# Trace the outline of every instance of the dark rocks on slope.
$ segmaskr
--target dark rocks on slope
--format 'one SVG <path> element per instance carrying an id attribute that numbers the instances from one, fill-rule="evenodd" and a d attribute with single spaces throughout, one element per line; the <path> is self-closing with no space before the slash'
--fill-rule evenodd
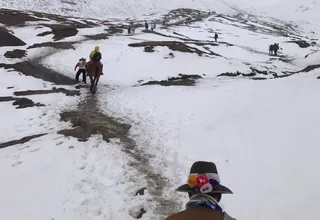
<path id="1" fill-rule="evenodd" d="M 128 46 L 133 47 L 148 47 L 165 46 L 167 47 L 173 51 L 178 51 L 188 53 L 195 53 L 201 56 L 205 54 L 211 55 L 220 56 L 219 54 L 215 54 L 202 51 L 196 48 L 191 47 L 182 42 L 172 41 L 146 41 L 148 42 L 133 43 L 128 45 Z"/>
<path id="2" fill-rule="evenodd" d="M 75 85 L 76 81 L 75 80 L 61 74 L 51 69 L 44 67 L 36 61 L 25 61 L 13 64 L 8 64 L 0 63 L 0 68 L 11 69 L 12 69 L 25 75 L 30 76 L 54 83 L 58 85 Z"/>
<path id="3" fill-rule="evenodd" d="M 12 51 L 8 51 L 3 55 L 7 58 L 21 58 L 26 56 L 27 54 L 26 50 L 25 50 L 16 49 Z"/>
<path id="4" fill-rule="evenodd" d="M 75 49 L 73 45 L 73 44 L 77 42 L 46 42 L 44 43 L 37 43 L 32 45 L 27 48 L 28 49 L 36 48 L 47 47 L 51 47 L 57 49 Z"/>
<path id="5" fill-rule="evenodd" d="M 13 101 L 13 105 L 17 105 L 17 109 L 32 107 L 36 107 L 34 106 L 40 107 L 45 106 L 44 104 L 36 103 L 35 103 L 31 100 L 27 98 L 21 98 L 19 99 L 14 102 Z"/>
<path id="6" fill-rule="evenodd" d="M 12 34 L 8 32 L 8 30 L 2 27 L 0 27 L 0 47 L 5 46 L 22 46 L 26 45 L 26 43 Z"/>
<path id="7" fill-rule="evenodd" d="M 54 41 L 57 41 L 63 39 L 67 37 L 75 36 L 79 32 L 76 27 L 72 26 L 73 25 L 55 24 L 46 24 L 44 25 L 50 28 L 51 28 L 52 32 L 45 32 L 41 34 L 44 36 L 51 33 L 55 36 L 53 36 Z"/>
<path id="8" fill-rule="evenodd" d="M 78 96 L 80 95 L 80 91 L 76 90 L 69 90 L 62 88 L 54 88 L 51 90 L 34 90 L 18 91 L 14 92 L 14 95 L 18 96 L 35 95 L 47 94 L 58 93 L 63 93 L 68 96 Z"/>
<path id="9" fill-rule="evenodd" d="M 200 75 L 191 75 L 179 74 L 179 77 L 171 77 L 166 80 L 156 81 L 149 81 L 145 83 L 142 84 L 142 86 L 148 85 L 152 85 L 171 86 L 195 86 L 196 82 L 196 80 L 202 78 Z"/>
<path id="10" fill-rule="evenodd" d="M 32 21 L 38 21 L 43 20 L 31 16 L 28 14 L 24 12 L 20 11 L 5 9 L 0 9 L 0 23 L 4 24 L 7 26 L 16 26 L 25 24 L 25 22 Z"/>
<path id="11" fill-rule="evenodd" d="M 148 46 L 144 47 L 144 52 L 145 52 L 149 53 L 154 52 L 154 47 L 152 46 Z"/>
<path id="12" fill-rule="evenodd" d="M 286 41 L 289 43 L 295 43 L 301 48 L 307 48 L 311 45 L 310 44 L 303 40 L 297 40 L 295 41 Z"/>
<path id="13" fill-rule="evenodd" d="M 135 196 L 136 194 L 136 196 L 139 195 L 144 195 L 144 191 L 148 188 L 144 187 L 140 189 L 136 192 Z"/>

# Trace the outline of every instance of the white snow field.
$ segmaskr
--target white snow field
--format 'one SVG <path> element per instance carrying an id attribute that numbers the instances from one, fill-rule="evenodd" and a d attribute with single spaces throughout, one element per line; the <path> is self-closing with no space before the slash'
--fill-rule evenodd
<path id="1" fill-rule="evenodd" d="M 68 96 L 62 93 L 23 96 L 46 106 L 18 109 L 9 102 L 0 102 L 1 115 L 0 144 L 37 134 L 46 134 L 22 144 L 0 148 L 0 217 L 4 219 L 107 220 L 136 219 L 141 207 L 147 211 L 140 219 L 163 219 L 159 197 L 167 201 L 173 200 L 181 211 L 187 200 L 186 195 L 173 191 L 180 185 L 186 182 L 190 166 L 197 160 L 213 161 L 217 164 L 222 183 L 232 189 L 235 194 L 223 196 L 222 204 L 228 213 L 237 219 L 276 220 L 316 219 L 319 214 L 320 192 L 317 187 L 320 183 L 319 162 L 317 158 L 319 153 L 320 106 L 318 102 L 320 69 L 315 67 L 310 71 L 297 72 L 311 65 L 320 65 L 319 40 L 297 28 L 280 33 L 271 25 L 285 29 L 285 23 L 273 19 L 256 17 L 244 22 L 233 17 L 214 15 L 191 24 L 163 27 L 159 23 L 155 33 L 142 32 L 138 27 L 135 35 L 118 34 L 103 40 L 85 40 L 85 34 L 102 34 L 108 23 L 97 27 L 80 29 L 76 36 L 65 38 L 57 42 L 76 42 L 73 49 L 27 48 L 35 43 L 52 42 L 52 34 L 42 37 L 36 35 L 48 30 L 40 23 L 35 22 L 25 27 L 7 27 L 28 45 L 17 47 L 0 47 L 0 53 L 15 49 L 28 49 L 28 55 L 20 60 L 1 57 L 0 62 L 8 64 L 39 58 L 42 65 L 71 78 L 75 77 L 74 66 L 80 57 L 87 57 L 96 45 L 100 46 L 103 58 L 104 73 L 99 82 L 97 94 L 92 97 L 87 88 L 80 88 L 81 96 Z M 60 135 L 58 131 L 72 127 L 72 123 L 61 121 L 59 113 L 78 109 L 77 104 L 89 97 L 97 101 L 99 109 L 103 114 L 114 117 L 130 125 L 129 136 L 138 145 L 132 152 L 141 152 L 147 159 L 147 173 L 164 177 L 166 184 L 160 196 L 153 193 L 157 187 L 151 184 L 146 175 L 132 166 L 133 160 L 130 153 L 124 152 L 122 140 L 112 139 L 108 143 L 104 141 L 101 134 L 95 134 L 86 141 Z M 93 1 L 89 8 L 84 9 L 84 3 L 79 0 L 75 6 L 71 0 L 60 3 L 62 8 L 66 4 L 75 9 L 71 14 L 78 16 L 83 8 L 83 16 L 96 17 L 102 13 L 122 16 L 122 12 L 141 16 L 152 7 L 156 12 L 182 6 L 208 9 L 211 1 L 185 2 L 167 1 L 137 5 L 126 1 L 127 6 L 120 9 L 101 7 Z M 21 73 L 0 68 L 0 98 L 7 96 L 19 97 L 14 92 L 26 90 L 49 89 L 56 87 L 74 90 L 74 85 L 56 85 Z M 169 77 L 176 77 L 180 74 L 196 74 L 202 77 L 192 86 L 141 85 L 153 80 L 165 80 Z M 24 8 L 59 13 L 58 1 L 43 1 L 28 7 L 28 0 L 14 6 L 8 1 L 1 1 L 0 7 Z M 155 46 L 152 52 L 144 52 L 144 47 L 133 47 L 132 44 L 169 41 L 189 47 L 189 52 L 176 51 L 166 46 Z M 281 49 L 278 57 L 268 56 L 268 45 L 279 41 Z M 297 43 L 288 43 L 293 39 L 315 44 L 305 48 L 299 47 Z M 145 195 L 135 196 L 136 191 L 144 187 L 148 188 Z M 241 74 L 237 76 L 218 76 L 225 73 L 237 73 Z M 212 38 L 216 31 L 219 35 L 218 44 Z M 237 6 L 244 2 L 232 1 Z M 253 68 L 259 70 L 253 76 Z M 257 4 L 253 7 L 270 6 Z M 173 53 L 174 57 L 170 58 L 169 53 Z M 37 25 L 44 28 L 35 29 Z"/>

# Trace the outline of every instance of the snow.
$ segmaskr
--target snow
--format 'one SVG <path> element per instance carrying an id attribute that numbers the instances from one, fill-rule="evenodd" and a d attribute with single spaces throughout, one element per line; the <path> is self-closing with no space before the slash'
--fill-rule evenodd
<path id="1" fill-rule="evenodd" d="M 42 64 L 71 78 L 75 77 L 74 66 L 80 57 L 87 57 L 96 44 L 100 46 L 105 74 L 101 77 L 95 97 L 101 112 L 132 125 L 129 136 L 138 144 L 133 152 L 139 151 L 149 159 L 148 172 L 160 175 L 169 181 L 160 197 L 183 204 L 187 201 L 186 195 L 173 191 L 180 185 L 186 182 L 189 169 L 193 162 L 199 160 L 211 161 L 217 164 L 222 183 L 234 191 L 234 195 L 224 196 L 222 203 L 228 213 L 238 219 L 314 219 L 318 216 L 317 205 L 320 201 L 320 192 L 316 190 L 320 182 L 319 163 L 317 159 L 319 138 L 318 133 L 320 122 L 318 98 L 320 69 L 283 78 L 274 79 L 272 75 L 266 76 L 266 80 L 252 80 L 247 77 L 217 77 L 220 73 L 240 71 L 247 74 L 252 66 L 260 70 L 271 70 L 280 74 L 284 71 L 298 71 L 309 65 L 319 64 L 319 46 L 301 48 L 296 44 L 287 42 L 292 37 L 281 37 L 271 33 L 256 33 L 245 29 L 246 25 L 221 18 L 214 20 L 209 19 L 186 26 L 177 26 L 166 29 L 157 28 L 156 32 L 169 36 L 165 37 L 152 33 L 141 33 L 137 28 L 137 34 L 130 36 L 124 34 L 97 41 L 84 40 L 83 35 L 104 33 L 105 26 L 89 29 L 81 29 L 78 35 L 61 41 L 76 40 L 75 49 L 59 50 L 40 48 L 28 50 L 28 56 L 22 60 L 44 55 L 50 55 L 41 60 Z M 148 212 L 140 219 L 162 219 L 157 210 L 158 204 L 152 192 L 153 187 L 141 173 L 131 165 L 133 158 L 123 150 L 124 145 L 114 138 L 108 143 L 102 140 L 101 135 L 94 135 L 86 142 L 57 134 L 59 130 L 71 128 L 71 123 L 60 121 L 60 112 L 76 109 L 79 102 L 89 96 L 87 89 L 81 89 L 81 96 L 72 97 L 64 94 L 35 95 L 25 96 L 46 106 L 21 109 L 15 109 L 11 102 L 1 102 L 0 143 L 23 138 L 29 135 L 49 133 L 26 143 L 0 149 L 0 174 L 1 178 L 0 197 L 0 211 L 4 217 L 11 220 L 32 219 L 90 220 L 101 219 L 134 219 L 142 207 Z M 44 89 L 50 89 L 56 85 L 0 68 L 0 74 L 7 74 L 0 81 L 0 96 L 13 96 L 14 91 Z M 185 35 L 189 46 L 204 51 L 210 50 L 222 56 L 199 56 L 194 53 L 185 53 L 158 46 L 153 53 L 145 53 L 142 47 L 129 47 L 128 44 L 146 41 L 173 41 L 184 42 L 183 37 L 174 35 L 173 31 Z M 181 74 L 200 74 L 204 79 L 196 80 L 196 86 L 140 86 L 140 81 L 163 80 Z M 40 37 L 35 36 L 47 29 L 35 29 L 31 27 L 11 27 L 15 34 L 29 44 L 52 41 L 52 36 Z M 140 8 L 139 2 L 134 8 L 130 2 L 120 10 L 139 15 L 153 10 L 143 10 L 154 5 L 154 10 L 166 10 L 183 3 L 165 1 L 160 3 L 149 3 Z M 268 54 L 268 44 L 280 42 L 282 56 L 293 60 L 288 63 L 278 60 L 272 60 Z M 49 2 L 43 1 L 33 5 L 34 9 L 52 12 L 59 11 L 56 1 Z M 212 36 L 216 30 L 219 34 L 219 40 L 235 45 L 230 47 L 220 42 L 217 46 L 205 45 L 207 49 L 196 44 L 191 39 L 213 44 Z M 83 11 L 83 16 L 95 17 L 103 8 L 97 8 L 97 1 L 93 1 L 91 6 Z M 196 2 L 185 2 L 186 6 L 206 6 L 215 4 L 205 0 Z M 116 15 L 121 12 L 116 4 L 106 10 L 108 16 L 111 8 Z M 135 196 L 136 190 L 148 187 L 144 196 Z M 15 47 L 2 47 L 1 53 L 7 52 Z M 2 6 L 11 7 L 10 1 L 2 1 Z M 76 5 L 71 5 L 77 10 L 83 6 L 81 1 Z M 1 58 L 1 62 L 11 63 L 15 60 Z M 175 57 L 164 59 L 171 51 Z M 71 86 L 60 86 L 67 89 L 75 89 Z M 24 1 L 21 7 L 25 7 L 28 2 Z M 268 28 L 258 22 L 257 26 Z M 309 38 L 306 33 L 301 39 Z M 44 8 L 42 4 L 47 4 L 48 8 Z M 260 6 L 267 7 L 270 3 Z"/>
<path id="2" fill-rule="evenodd" d="M 206 84 L 200 86 L 196 89 L 152 87 L 134 88 L 118 91 L 102 91 L 101 102 L 104 107 L 120 117 L 128 117 L 136 126 L 132 132 L 140 134 L 141 143 L 148 142 L 147 146 L 142 144 L 141 147 L 158 155 L 154 163 L 156 168 L 161 167 L 159 171 L 166 172 L 176 186 L 186 181 L 187 172 L 192 163 L 197 160 L 213 161 L 218 165 L 223 183 L 230 187 L 236 195 L 225 197 L 224 203 L 230 213 L 240 219 L 250 218 L 263 219 L 280 219 L 284 218 L 299 219 L 307 216 L 309 218 L 316 216 L 317 208 L 314 204 L 319 203 L 320 193 L 313 190 L 320 177 L 316 170 L 319 165 L 317 158 L 319 138 L 317 132 L 320 122 L 320 118 L 317 113 L 320 109 L 316 101 L 319 88 L 313 72 L 306 76 L 298 76 L 286 79 L 257 82 L 247 81 L 238 81 Z M 300 213 L 301 208 L 311 210 L 307 213 Z M 246 212 L 249 203 L 254 208 Z M 175 164 L 179 164 L 180 168 L 177 172 Z"/>
<path id="3" fill-rule="evenodd" d="M 138 17 L 146 18 L 153 14 L 163 13 L 163 12 L 178 8 L 192 8 L 206 10 L 218 10 L 221 12 L 226 12 L 231 10 L 224 2 L 220 0 L 213 2 L 209 0 L 192 1 L 190 0 L 186 1 L 166 0 L 161 2 L 141 0 L 114 0 L 110 1 L 96 0 L 91 0 L 89 5 L 86 0 L 81 0 L 76 1 L 72 0 L 65 1 L 53 0 L 39 0 L 35 1 L 27 0 L 17 2 L 13 2 L 9 0 L 4 0 L 0 2 L 0 7 L 6 8 L 23 9 L 27 9 L 33 11 L 45 12 L 63 15 L 68 15 L 81 17 L 101 19 L 120 18 L 125 18 L 129 17 L 133 18 Z"/>

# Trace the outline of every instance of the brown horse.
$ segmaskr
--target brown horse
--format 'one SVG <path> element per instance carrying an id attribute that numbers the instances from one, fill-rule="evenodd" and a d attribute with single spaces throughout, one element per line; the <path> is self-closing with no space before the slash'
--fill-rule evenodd
<path id="1" fill-rule="evenodd" d="M 99 62 L 88 62 L 87 65 L 87 73 L 89 77 L 91 82 L 90 90 L 94 95 L 96 92 L 96 90 L 98 82 L 102 72 L 102 64 Z"/>

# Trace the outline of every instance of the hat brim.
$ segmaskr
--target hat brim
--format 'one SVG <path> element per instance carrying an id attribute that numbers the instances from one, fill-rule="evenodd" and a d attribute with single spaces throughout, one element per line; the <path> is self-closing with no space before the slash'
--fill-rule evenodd
<path id="1" fill-rule="evenodd" d="M 229 194 L 233 194 L 233 192 L 228 188 L 224 186 L 219 184 L 212 192 L 213 193 Z M 194 192 L 191 187 L 187 184 L 185 184 L 181 186 L 176 189 L 176 191 L 181 192 Z"/>

